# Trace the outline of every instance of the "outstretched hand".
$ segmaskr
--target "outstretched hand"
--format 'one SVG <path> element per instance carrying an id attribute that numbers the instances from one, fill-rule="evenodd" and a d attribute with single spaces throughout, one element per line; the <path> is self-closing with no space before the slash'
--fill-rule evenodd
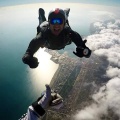
<path id="1" fill-rule="evenodd" d="M 29 55 L 30 54 L 25 54 L 22 59 L 22 61 L 26 64 L 28 64 L 30 68 L 36 68 L 37 67 L 39 63 L 37 58 Z"/>
<path id="2" fill-rule="evenodd" d="M 84 40 L 82 46 L 76 48 L 76 52 L 73 51 L 74 54 L 79 57 L 84 57 L 89 58 L 91 54 L 91 50 L 87 47 L 86 48 L 85 42 L 86 44 L 87 40 Z"/>
<path id="3" fill-rule="evenodd" d="M 56 93 L 52 90 L 51 89 L 49 85 L 46 85 L 46 90 L 43 96 L 39 101 L 39 102 L 37 103 L 41 105 L 43 109 L 45 109 L 49 107 L 56 108 L 54 109 L 59 109 L 62 105 L 63 101 L 62 97 L 57 93 Z"/>

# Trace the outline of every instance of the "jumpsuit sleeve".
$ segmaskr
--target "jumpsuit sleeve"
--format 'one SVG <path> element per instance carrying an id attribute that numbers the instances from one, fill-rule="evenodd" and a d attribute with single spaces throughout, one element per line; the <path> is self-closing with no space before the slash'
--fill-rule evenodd
<path id="1" fill-rule="evenodd" d="M 71 34 L 72 42 L 74 42 L 77 47 L 82 47 L 83 46 L 83 42 L 82 38 L 77 32 L 73 31 L 71 31 Z"/>
<path id="2" fill-rule="evenodd" d="M 44 46 L 45 42 L 45 41 L 42 37 L 42 33 L 41 32 L 34 38 L 33 38 L 29 44 L 28 49 L 27 47 L 26 53 L 31 54 L 29 55 L 34 55 L 35 51 L 36 53 L 39 48 Z"/>
<path id="3" fill-rule="evenodd" d="M 27 113 L 27 117 L 28 119 L 26 120 L 39 120 L 40 117 L 36 114 L 32 107 L 33 106 L 29 106 Z"/>
<path id="4" fill-rule="evenodd" d="M 41 115 L 35 111 L 33 107 L 31 106 L 29 106 L 26 114 L 22 116 L 19 120 L 41 120 L 41 119 L 44 115 L 45 113 Z M 42 113 L 42 112 L 41 111 L 41 113 Z"/>

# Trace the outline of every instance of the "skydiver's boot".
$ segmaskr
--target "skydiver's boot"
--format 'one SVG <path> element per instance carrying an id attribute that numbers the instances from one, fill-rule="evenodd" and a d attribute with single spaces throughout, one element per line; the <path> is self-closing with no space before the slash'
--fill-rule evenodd
<path id="1" fill-rule="evenodd" d="M 40 8 L 39 8 L 38 12 L 39 16 L 38 18 L 39 20 L 39 24 L 37 28 L 37 36 L 40 32 L 40 28 L 41 22 L 42 24 L 45 20 L 46 22 L 45 13 L 44 9 Z"/>
<path id="2" fill-rule="evenodd" d="M 69 27 L 70 27 L 68 19 L 69 13 L 70 12 L 70 8 L 66 8 L 64 11 L 66 15 L 66 22 Z"/>
<path id="3" fill-rule="evenodd" d="M 67 20 L 69 15 L 70 9 L 71 8 L 66 8 L 64 11 L 66 14 Z"/>
<path id="4" fill-rule="evenodd" d="M 46 21 L 45 14 L 45 13 L 44 9 L 40 8 L 39 9 L 39 19 L 38 17 L 39 21 L 39 26 L 42 22 Z"/>

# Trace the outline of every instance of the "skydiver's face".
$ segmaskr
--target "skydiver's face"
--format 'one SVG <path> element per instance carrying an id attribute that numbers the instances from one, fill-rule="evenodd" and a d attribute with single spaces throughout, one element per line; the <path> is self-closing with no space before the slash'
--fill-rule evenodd
<path id="1" fill-rule="evenodd" d="M 64 27 L 64 21 L 63 19 L 61 23 L 60 24 L 58 20 L 58 22 L 54 21 L 53 22 L 52 24 L 50 21 L 50 29 L 53 34 L 57 36 L 60 34 Z"/>

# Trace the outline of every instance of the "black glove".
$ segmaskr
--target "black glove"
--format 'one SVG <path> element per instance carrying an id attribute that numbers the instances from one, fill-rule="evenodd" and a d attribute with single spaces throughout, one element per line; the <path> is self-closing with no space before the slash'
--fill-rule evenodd
<path id="1" fill-rule="evenodd" d="M 28 64 L 30 68 L 36 68 L 37 67 L 39 63 L 37 58 L 32 56 L 28 54 L 25 54 L 22 59 L 23 63 Z"/>
<path id="2" fill-rule="evenodd" d="M 87 40 L 84 40 L 83 43 L 82 47 L 78 47 L 76 48 L 76 52 L 73 51 L 74 54 L 79 57 L 84 57 L 89 58 L 91 54 L 91 50 L 87 47 L 86 48 L 85 42 L 86 44 Z"/>

